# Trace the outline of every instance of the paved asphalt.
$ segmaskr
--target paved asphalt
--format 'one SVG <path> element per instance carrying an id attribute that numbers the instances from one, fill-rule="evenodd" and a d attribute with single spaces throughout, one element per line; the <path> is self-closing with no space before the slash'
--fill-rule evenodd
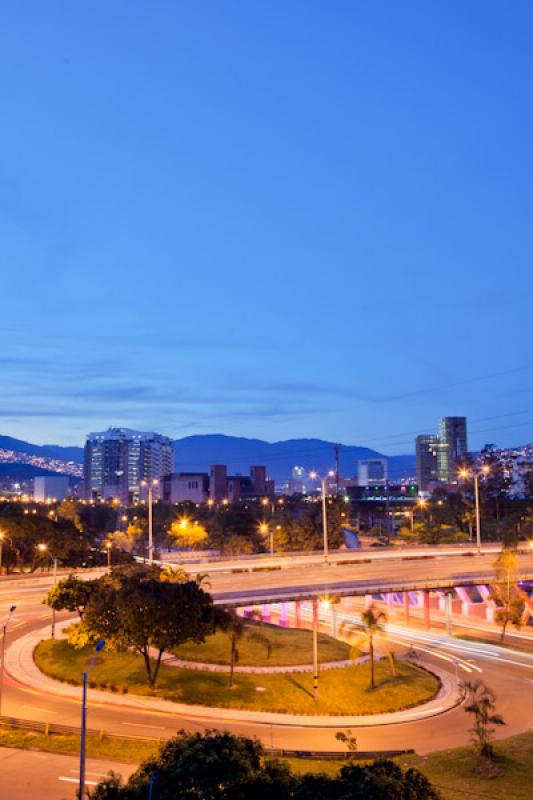
<path id="1" fill-rule="evenodd" d="M 0 748 L 1 800 L 75 800 L 78 776 L 78 762 L 76 757 L 6 748 Z M 106 776 L 111 769 L 127 777 L 135 769 L 135 765 L 95 760 L 87 760 L 87 785 L 90 787 Z"/>
<path id="2" fill-rule="evenodd" d="M 222 574 L 213 576 L 211 592 L 221 600 L 237 590 L 251 599 L 253 593 L 289 586 L 316 588 L 318 593 L 333 592 L 337 586 L 357 585 L 359 589 L 379 578 L 391 582 L 405 579 L 408 573 L 419 579 L 448 575 L 489 574 L 494 555 L 485 557 L 444 557 L 432 560 L 387 562 L 331 567 L 310 567 L 264 573 Z M 532 722 L 530 699 L 533 680 L 533 661 L 531 656 L 502 650 L 497 654 L 480 644 L 450 640 L 439 632 L 423 633 L 397 629 L 395 635 L 398 641 L 419 641 L 424 651 L 424 663 L 455 671 L 457 659 L 460 678 L 479 677 L 497 693 L 499 709 L 508 725 L 497 733 L 506 736 L 531 728 Z M 435 717 L 380 727 L 360 727 L 355 731 L 360 750 L 398 749 L 411 747 L 422 753 L 467 742 L 469 722 L 460 707 Z M 160 737 L 170 736 L 181 728 L 192 730 L 221 726 L 216 714 L 207 722 L 190 715 L 169 714 L 93 703 L 89 700 L 89 727 L 118 733 Z M 69 698 L 61 698 L 21 686 L 6 675 L 2 711 L 3 715 L 79 726 L 79 703 Z M 11 603 L 17 604 L 7 641 L 43 626 L 43 620 L 50 619 L 50 611 L 42 605 L 42 599 L 51 581 L 49 576 L 12 581 L 2 580 L 0 584 L 0 622 Z M 339 748 L 335 738 L 337 727 L 297 727 L 240 722 L 222 725 L 234 732 L 260 737 L 267 746 L 279 748 L 325 750 Z M 533 557 L 527 556 L 521 558 L 521 568 L 532 571 Z M 25 796 L 17 791 L 12 794 L 20 800 Z"/>
<path id="3" fill-rule="evenodd" d="M 327 594 L 359 595 L 384 590 L 400 591 L 404 589 L 429 588 L 447 584 L 454 585 L 466 585 L 473 582 L 484 583 L 494 576 L 494 554 L 446 556 L 441 554 L 428 558 L 426 550 L 422 556 L 405 558 L 400 555 L 395 559 L 378 558 L 368 563 L 362 562 L 337 565 L 306 565 L 295 568 L 236 573 L 223 573 L 210 575 L 211 592 L 216 600 L 230 604 L 306 597 Z M 533 580 L 533 553 L 519 556 L 519 578 Z"/>

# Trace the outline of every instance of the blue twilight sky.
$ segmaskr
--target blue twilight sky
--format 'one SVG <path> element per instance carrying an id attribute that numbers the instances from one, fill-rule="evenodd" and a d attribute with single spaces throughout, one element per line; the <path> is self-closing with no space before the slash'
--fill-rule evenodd
<path id="1" fill-rule="evenodd" d="M 466 414 L 471 421 L 471 447 L 494 441 L 502 446 L 533 441 L 531 306 L 533 282 L 533 2 L 514 0 L 357 1 L 260 0 L 102 0 L 93 2 L 5 0 L 0 11 L 0 251 L 1 333 L 0 432 L 35 441 L 81 444 L 85 433 L 112 424 L 155 429 L 172 436 L 215 432 L 276 439 L 309 436 L 368 445 L 392 454 L 412 450 L 414 433 L 435 431 L 441 414 Z"/>

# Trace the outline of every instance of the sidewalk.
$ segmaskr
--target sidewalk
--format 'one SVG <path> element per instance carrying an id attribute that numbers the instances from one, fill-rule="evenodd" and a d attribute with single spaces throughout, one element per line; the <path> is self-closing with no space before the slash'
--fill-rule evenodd
<path id="1" fill-rule="evenodd" d="M 235 721 L 303 727 L 362 727 L 386 725 L 410 722 L 441 714 L 455 707 L 458 702 L 456 685 L 452 676 L 446 672 L 432 666 L 431 670 L 441 679 L 441 690 L 434 699 L 418 707 L 396 712 L 372 715 L 344 716 L 287 714 L 181 704 L 161 699 L 130 695 L 120 695 L 94 689 L 89 691 L 89 701 L 108 705 L 127 707 L 139 710 L 148 710 L 178 716 L 194 717 L 218 724 L 224 721 Z M 63 697 L 80 698 L 81 689 L 45 676 L 36 666 L 33 659 L 33 650 L 43 638 L 48 638 L 49 625 L 15 640 L 8 648 L 5 661 L 6 671 L 12 678 L 34 690 Z"/>

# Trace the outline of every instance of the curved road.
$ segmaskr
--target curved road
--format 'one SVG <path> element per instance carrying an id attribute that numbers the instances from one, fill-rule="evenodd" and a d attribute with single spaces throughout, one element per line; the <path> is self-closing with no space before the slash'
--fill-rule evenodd
<path id="1" fill-rule="evenodd" d="M 499 709 L 507 723 L 500 735 L 509 735 L 528 729 L 531 724 L 530 708 L 524 701 L 530 695 L 533 682 L 533 659 L 531 655 L 492 648 L 468 642 L 460 643 L 441 635 L 395 629 L 394 636 L 399 643 L 420 640 L 425 664 L 455 671 L 454 659 L 460 659 L 459 677 L 480 677 L 497 693 Z M 182 727 L 192 730 L 200 730 L 207 726 L 218 726 L 261 738 L 267 747 L 294 749 L 330 750 L 339 748 L 334 736 L 338 728 L 311 726 L 299 727 L 242 722 L 220 723 L 215 713 L 212 720 L 196 719 L 191 715 L 169 714 L 90 702 L 88 726 L 116 733 L 167 737 Z M 363 593 L 366 586 L 377 581 L 379 571 L 387 573 L 387 580 L 406 573 L 406 562 L 393 564 L 362 564 L 345 567 L 309 567 L 287 571 L 240 575 L 238 595 L 250 601 L 255 593 L 270 593 L 284 583 L 288 592 L 334 592 L 340 585 L 344 593 L 349 583 Z M 359 750 L 401 749 L 411 747 L 422 753 L 467 742 L 469 725 L 460 707 L 435 717 L 381 727 L 363 726 L 356 729 Z M 79 703 L 69 698 L 60 698 L 21 685 L 5 674 L 2 713 L 10 716 L 79 726 Z M 0 583 L 0 621 L 11 603 L 18 605 L 10 626 L 7 645 L 14 639 L 42 626 L 43 620 L 50 619 L 50 611 L 42 605 L 42 599 L 52 580 L 47 576 L 5 580 Z M 472 564 L 472 559 L 452 558 L 410 563 L 416 578 L 437 579 L 445 572 L 474 574 L 487 568 L 487 564 Z M 236 575 L 218 575 L 213 577 L 212 593 L 220 602 L 235 596 Z"/>

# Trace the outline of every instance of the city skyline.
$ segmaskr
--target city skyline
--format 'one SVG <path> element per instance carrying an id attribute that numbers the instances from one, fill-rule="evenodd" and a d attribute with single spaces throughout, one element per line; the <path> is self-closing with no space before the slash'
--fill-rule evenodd
<path id="1" fill-rule="evenodd" d="M 79 443 L 87 431 L 114 425 L 163 430 L 172 437 L 212 431 L 275 440 L 306 436 L 367 445 L 391 454 L 405 451 L 401 436 L 432 428 L 442 414 L 464 414 L 472 421 L 471 446 L 477 450 L 487 441 L 509 446 L 533 440 L 532 378 L 528 307 L 532 284 L 529 200 L 533 161 L 529 145 L 533 117 L 528 102 L 531 68 L 528 31 L 533 9 L 522 3 L 512 16 L 499 6 L 450 4 L 441 9 L 388 3 L 386 18 L 380 9 L 339 2 L 333 15 L 321 3 L 292 4 L 279 15 L 275 8 L 208 3 L 208 11 L 162 4 L 147 10 L 116 2 L 103 23 L 93 9 L 29 2 L 27 15 L 6 8 L 0 66 L 10 85 L 3 93 L 2 150 L 10 156 L 0 175 L 0 234 L 3 242 L 2 387 L 0 394 L 0 432 L 35 442 Z"/>
<path id="2" fill-rule="evenodd" d="M 12 798 L 46 800 L 192 797 L 294 800 L 374 798 L 530 797 L 533 747 L 530 706 L 533 654 L 533 358 L 530 318 L 533 292 L 532 3 L 525 0 L 358 1 L 117 0 L 107 3 L 28 0 L 4 5 L 0 18 L 0 297 L 0 701 L 2 790 Z"/>

